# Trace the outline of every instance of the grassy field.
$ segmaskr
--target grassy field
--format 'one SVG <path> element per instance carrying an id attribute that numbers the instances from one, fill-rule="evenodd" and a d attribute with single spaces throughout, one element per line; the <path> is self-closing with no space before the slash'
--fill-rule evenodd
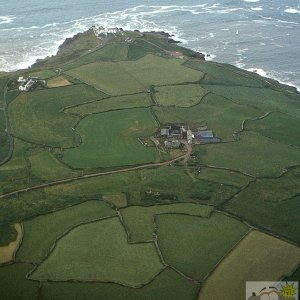
<path id="1" fill-rule="evenodd" d="M 199 104 L 190 108 L 164 107 L 155 107 L 154 110 L 161 123 L 176 123 L 178 122 L 190 125 L 196 124 L 205 125 L 212 129 L 216 135 L 225 141 L 233 140 L 233 133 L 241 129 L 243 120 L 247 118 L 254 118 L 259 116 L 262 114 L 260 110 L 236 104 L 220 96 L 212 94 L 207 94 Z"/>
<path id="2" fill-rule="evenodd" d="M 286 167 L 300 163 L 300 156 L 299 151 L 286 145 L 275 142 L 273 140 L 266 138 L 255 132 L 245 132 L 240 134 L 241 140 L 237 142 L 224 144 L 198 146 L 194 148 L 198 154 L 199 163 L 206 165 L 212 165 L 220 167 L 225 167 L 234 170 L 238 170 L 258 177 L 271 176 L 278 176 L 283 170 Z"/>
<path id="3" fill-rule="evenodd" d="M 127 109 L 130 108 L 145 107 L 150 106 L 150 100 L 148 94 L 144 93 L 139 94 L 107 98 L 100 101 L 93 102 L 69 108 L 64 112 L 80 115 L 82 116 L 95 113 L 105 112 L 113 110 Z"/>
<path id="4" fill-rule="evenodd" d="M 259 88 L 240 86 L 231 86 L 229 89 L 227 86 L 219 85 L 213 84 L 215 85 L 204 85 L 205 89 L 214 93 L 233 100 L 238 103 L 249 106 L 254 108 L 258 107 L 262 110 L 267 111 L 279 111 L 290 114 L 293 116 L 300 116 L 300 111 L 299 102 L 300 96 L 295 94 L 289 94 L 281 92 L 268 88 Z"/>
<path id="5" fill-rule="evenodd" d="M 26 264 L 14 264 L 3 267 L 0 267 L 0 280 L 1 300 L 33 300 L 38 299 L 38 293 L 39 283 L 25 279 L 26 274 L 32 269 L 32 265 Z"/>
<path id="6" fill-rule="evenodd" d="M 145 87 L 144 87 L 133 77 L 122 69 L 120 63 L 108 62 L 97 62 L 77 67 L 66 72 L 68 74 L 76 78 L 93 86 L 110 95 L 120 95 L 141 92 L 145 91 Z"/>
<path id="7" fill-rule="evenodd" d="M 122 216 L 127 229 L 129 233 L 130 241 L 135 242 L 139 242 L 153 240 L 154 225 L 154 216 L 167 213 L 177 214 L 185 214 L 194 216 L 198 216 L 208 218 L 213 211 L 213 207 L 209 206 L 201 205 L 190 203 L 178 203 L 176 204 L 164 205 L 160 205 L 148 207 L 134 206 L 120 210 Z"/>
<path id="8" fill-rule="evenodd" d="M 63 88 L 41 90 L 28 93 L 22 93 L 9 105 L 9 116 L 13 134 L 30 142 L 49 145 L 56 147 L 71 147 L 79 143 L 79 138 L 72 128 L 79 119 L 79 118 L 73 115 L 65 114 L 62 111 L 63 108 L 70 105 L 80 104 L 89 100 L 94 100 L 103 98 L 104 94 L 86 85 L 75 85 L 77 86 L 61 87 Z"/>
<path id="9" fill-rule="evenodd" d="M 155 95 L 158 103 L 163 106 L 167 106 L 188 107 L 193 106 L 200 102 L 201 100 L 208 92 L 197 84 L 186 84 L 188 85 L 169 86 L 157 87 Z"/>
<path id="10" fill-rule="evenodd" d="M 221 214 L 215 213 L 209 218 L 202 218 L 183 215 L 158 215 L 156 218 L 157 230 L 159 246 L 166 263 L 174 267 L 182 272 L 186 275 L 194 279 L 202 280 L 214 267 L 219 261 L 249 229 L 245 224 Z"/>
<path id="11" fill-rule="evenodd" d="M 198 287 L 197 285 L 185 279 L 174 271 L 169 268 L 165 270 L 149 284 L 140 289 L 130 288 L 116 284 L 102 283 L 95 284 L 83 283 L 44 283 L 42 289 L 41 294 L 43 300 L 64 300 L 71 299 L 84 300 L 88 299 L 95 300 L 101 299 L 124 300 L 152 300 L 156 299 L 167 300 L 194 300 Z"/>
<path id="12" fill-rule="evenodd" d="M 299 180 L 300 174 L 299 169 L 285 175 L 279 179 L 267 179 L 257 180 L 255 183 L 251 184 L 249 188 L 238 195 L 229 202 L 225 207 L 225 209 L 236 214 L 254 224 L 265 228 L 293 240 L 300 242 L 299 235 L 300 225 L 300 221 L 296 212 L 300 209 L 299 195 L 300 191 L 300 187 Z"/>
<path id="13" fill-rule="evenodd" d="M 220 300 L 227 299 L 238 300 L 243 299 L 246 291 L 242 288 L 246 281 L 275 281 L 279 280 L 286 274 L 295 268 L 299 262 L 300 258 L 300 249 L 295 246 L 258 231 L 251 231 L 240 243 L 220 264 L 205 283 L 200 292 L 199 300 Z"/>
<path id="14" fill-rule="evenodd" d="M 88 202 L 45 215 L 37 217 L 31 220 L 24 222 L 24 236 L 22 244 L 17 254 L 17 260 L 38 263 L 44 259 L 58 237 L 68 230 L 82 223 L 87 222 L 101 218 L 115 215 L 115 213 L 106 203 L 98 201 L 90 201 Z"/>
<path id="15" fill-rule="evenodd" d="M 36 279 L 42 279 L 63 280 L 74 279 L 82 281 L 89 280 L 118 283 L 133 287 L 142 285 L 147 283 L 163 269 L 157 253 L 154 244 L 150 243 L 128 245 L 126 234 L 118 218 L 112 218 L 110 219 L 101 221 L 81 226 L 73 230 L 67 235 L 59 241 L 56 247 L 49 257 L 44 261 L 32 275 L 31 278 Z"/>
<path id="16" fill-rule="evenodd" d="M 72 177 L 75 177 L 79 175 L 79 172 L 74 170 L 70 169 L 66 166 L 57 160 L 48 150 L 44 149 L 38 149 L 31 152 L 28 158 L 30 162 L 30 172 L 32 177 L 37 178 L 41 180 L 55 180 Z"/>
<path id="17" fill-rule="evenodd" d="M 153 117 L 149 109 L 130 109 L 132 110 L 109 112 L 96 115 L 92 115 L 84 119 L 79 125 L 77 129 L 79 133 L 82 137 L 83 143 L 77 148 L 65 151 L 63 161 L 72 166 L 78 168 L 113 167 L 111 166 L 131 165 L 159 161 L 159 154 L 155 148 L 151 147 L 144 147 L 138 140 L 138 138 L 150 135 L 156 131 L 157 126 Z"/>
<path id="18" fill-rule="evenodd" d="M 201 61 L 193 59 L 186 62 L 185 66 L 198 70 L 206 74 L 204 78 L 201 82 L 203 85 L 208 84 L 218 84 L 226 86 L 240 86 L 261 87 L 264 85 L 257 75 L 231 66 L 214 62 L 205 61 Z"/>
<path id="19" fill-rule="evenodd" d="M 187 82 L 195 82 L 199 81 L 203 77 L 203 73 L 198 71 L 187 68 L 182 65 L 183 61 L 176 59 L 168 59 L 160 57 L 155 55 L 149 54 L 140 59 L 136 61 L 126 61 L 119 64 L 124 70 L 136 78 L 145 86 L 156 85 L 164 85 L 180 83 Z"/>
<path id="20" fill-rule="evenodd" d="M 6 131 L 6 123 L 4 113 L 1 109 L 0 114 L 0 161 L 2 161 L 7 157 L 9 150 L 9 138 Z"/>
<path id="21" fill-rule="evenodd" d="M 274 113 L 263 119 L 255 121 L 248 121 L 246 124 L 246 129 L 248 130 L 255 131 L 263 135 L 272 139 L 289 145 L 300 146 L 300 142 L 298 138 L 300 135 L 300 118 L 292 117 L 284 114 L 278 113 Z"/>
<path id="22" fill-rule="evenodd" d="M 38 77 L 40 79 L 45 79 L 43 80 L 54 77 L 58 74 L 57 73 L 54 69 L 43 69 L 39 70 L 26 72 L 23 76 L 25 77 L 29 76 L 34 77 Z"/>
<path id="23" fill-rule="evenodd" d="M 13 261 L 15 253 L 19 247 L 22 240 L 23 234 L 23 229 L 21 225 L 21 224 L 16 223 L 18 224 L 13 225 L 17 233 L 16 239 L 8 244 L 8 245 L 0 247 L 0 265 L 6 263 Z"/>
<path id="24" fill-rule="evenodd" d="M 72 62 L 64 66 L 64 70 L 67 70 L 83 65 L 99 61 L 118 61 L 125 60 L 127 59 L 128 45 L 125 43 L 117 43 L 111 42 L 113 43 L 108 43 L 104 46 L 99 49 L 87 54 Z"/>

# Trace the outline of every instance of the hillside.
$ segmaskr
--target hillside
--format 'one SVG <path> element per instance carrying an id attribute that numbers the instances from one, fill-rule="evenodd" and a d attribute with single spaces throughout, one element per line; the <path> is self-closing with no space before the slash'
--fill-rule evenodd
<path id="1" fill-rule="evenodd" d="M 300 254 L 300 141 L 300 95 L 296 89 L 226 64 L 205 61 L 202 54 L 182 47 L 165 32 L 132 32 L 115 29 L 106 35 L 101 28 L 93 28 L 66 41 L 55 56 L 39 61 L 29 69 L 0 75 L 0 279 L 1 299 L 192 299 L 243 299 L 245 281 L 276 280 L 299 274 Z"/>

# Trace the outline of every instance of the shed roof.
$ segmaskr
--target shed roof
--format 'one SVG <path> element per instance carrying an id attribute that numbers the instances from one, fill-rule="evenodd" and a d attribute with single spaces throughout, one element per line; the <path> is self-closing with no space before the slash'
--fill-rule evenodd
<path id="1" fill-rule="evenodd" d="M 212 138 L 214 137 L 213 132 L 212 130 L 207 130 L 203 131 L 199 131 L 199 134 L 200 138 Z"/>

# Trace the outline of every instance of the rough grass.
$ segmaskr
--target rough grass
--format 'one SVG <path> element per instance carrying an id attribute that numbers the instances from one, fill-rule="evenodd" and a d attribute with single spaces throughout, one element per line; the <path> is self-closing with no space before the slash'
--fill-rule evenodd
<path id="1" fill-rule="evenodd" d="M 1 300 L 29 300 L 38 299 L 38 295 L 39 283 L 32 281 L 26 279 L 25 277 L 28 272 L 32 269 L 32 265 L 26 264 L 14 264 L 3 267 L 0 267 L 0 280 Z"/>
<path id="2" fill-rule="evenodd" d="M 45 149 L 37 149 L 28 156 L 30 163 L 30 168 L 31 176 L 43 180 L 57 180 L 72 177 L 76 177 L 80 173 L 69 168 L 65 165 L 58 161 L 50 152 Z"/>
<path id="3" fill-rule="evenodd" d="M 33 92 L 20 94 L 9 106 L 9 116 L 13 134 L 16 136 L 31 142 L 58 147 L 71 147 L 79 144 L 79 138 L 72 128 L 79 119 L 77 116 L 66 114 L 62 111 L 64 107 L 82 103 L 91 100 L 95 100 L 103 98 L 104 94 L 86 85 L 74 85 L 76 86 L 60 87 L 62 88 L 41 90 Z"/>
<path id="4" fill-rule="evenodd" d="M 149 284 L 143 287 L 144 288 L 134 289 L 116 284 L 102 283 L 95 284 L 83 283 L 44 283 L 41 291 L 42 299 L 49 300 L 60 300 L 77 299 L 79 300 L 94 299 L 133 300 L 152 300 L 156 299 L 167 300 L 194 300 L 198 287 L 196 284 L 185 279 L 174 271 L 169 268 L 165 270 Z"/>
<path id="5" fill-rule="evenodd" d="M 186 84 L 188 85 L 169 86 L 157 87 L 156 90 L 155 96 L 159 104 L 164 106 L 168 106 L 187 107 L 193 106 L 200 102 L 201 100 L 208 92 L 197 84 Z"/>
<path id="6" fill-rule="evenodd" d="M 159 246 L 166 263 L 174 267 L 182 272 L 186 275 L 194 279 L 203 280 L 206 275 L 212 270 L 219 261 L 248 230 L 248 227 L 242 223 L 225 215 L 214 213 L 209 219 L 182 215 L 158 215 L 156 219 L 158 239 Z"/>
<path id="7" fill-rule="evenodd" d="M 44 259 L 58 237 L 68 230 L 82 223 L 98 219 L 115 215 L 115 213 L 106 203 L 98 201 L 90 201 L 88 202 L 45 215 L 37 217 L 24 223 L 24 238 L 21 246 L 17 254 L 17 260 L 38 263 Z"/>
<path id="8" fill-rule="evenodd" d="M 248 121 L 246 124 L 246 129 L 248 130 L 255 131 L 263 135 L 272 139 L 289 145 L 300 146 L 300 142 L 299 138 L 300 134 L 300 118 L 297 118 L 283 114 L 279 113 L 274 113 L 265 118 L 255 121 Z"/>
<path id="9" fill-rule="evenodd" d="M 82 143 L 79 147 L 65 151 L 63 161 L 75 168 L 84 168 L 107 167 L 126 165 L 132 165 L 160 161 L 159 154 L 155 148 L 143 146 L 138 140 L 139 137 L 144 137 L 153 134 L 156 130 L 156 123 L 149 109 L 132 109 L 132 110 L 108 112 L 97 115 L 92 115 L 84 119 L 79 125 L 77 129 L 82 138 Z"/>
<path id="10" fill-rule="evenodd" d="M 103 195 L 102 199 L 106 202 L 118 208 L 122 208 L 127 206 L 127 199 L 126 194 L 122 193 L 116 193 L 110 192 L 112 193 L 107 193 Z"/>
<path id="11" fill-rule="evenodd" d="M 299 102 L 300 96 L 297 94 L 289 94 L 268 88 L 254 88 L 243 86 L 231 86 L 229 89 L 227 86 L 217 85 L 205 85 L 205 89 L 206 89 L 214 93 L 233 100 L 238 103 L 251 107 L 258 108 L 265 111 L 280 111 L 286 113 L 299 117 L 300 115 L 300 107 Z"/>
<path id="12" fill-rule="evenodd" d="M 58 242 L 57 246 L 51 254 L 38 268 L 30 278 L 37 279 L 68 280 L 68 279 L 89 280 L 120 283 L 129 286 L 139 286 L 148 283 L 152 277 L 159 273 L 163 268 L 153 243 L 136 244 L 128 244 L 126 234 L 118 218 L 112 218 L 110 219 L 101 221 L 81 226 L 73 230 Z"/>
<path id="13" fill-rule="evenodd" d="M 4 116 L 4 111 L 1 110 L 0 113 L 0 162 L 2 162 L 7 156 L 9 152 L 9 138 L 6 131 L 6 124 Z"/>
<path id="14" fill-rule="evenodd" d="M 212 299 L 216 300 L 227 299 L 238 300 L 243 298 L 245 294 L 244 286 L 246 281 L 264 281 L 267 279 L 270 281 L 277 281 L 296 267 L 300 259 L 300 248 L 258 231 L 251 231 L 240 243 L 220 264 L 205 283 L 200 292 L 198 300 L 208 300 Z"/>
<path id="15" fill-rule="evenodd" d="M 225 209 L 244 218 L 255 225 L 264 227 L 271 231 L 296 241 L 300 241 L 299 235 L 300 225 L 300 221 L 297 213 L 300 209 L 299 195 L 300 191 L 300 175 L 299 168 L 289 173 L 278 179 L 266 179 L 258 180 L 254 183 L 253 183 L 244 191 L 231 200 L 225 207 Z"/>
<path id="16" fill-rule="evenodd" d="M 264 85 L 259 76 L 255 74 L 227 65 L 213 62 L 192 59 L 186 62 L 184 65 L 193 69 L 197 69 L 206 74 L 201 82 L 203 85 L 208 84 L 218 84 L 226 86 L 240 86 L 261 87 Z"/>
<path id="17" fill-rule="evenodd" d="M 47 79 L 53 77 L 57 75 L 57 72 L 53 69 L 43 69 L 39 70 L 27 72 L 23 75 L 24 77 L 29 76 L 34 77 L 38 77 L 40 79 Z"/>
<path id="18" fill-rule="evenodd" d="M 83 116 L 89 114 L 104 112 L 114 110 L 118 110 L 132 108 L 145 107 L 150 106 L 150 100 L 148 95 L 144 93 L 139 94 L 115 97 L 113 97 L 94 102 L 84 104 L 74 107 L 65 110 L 65 112 L 79 115 Z"/>
<path id="19" fill-rule="evenodd" d="M 213 210 L 213 207 L 209 206 L 202 205 L 190 203 L 178 203 L 176 204 L 164 205 L 160 205 L 148 207 L 135 206 L 123 209 L 120 211 L 127 229 L 129 233 L 130 240 L 133 242 L 139 242 L 153 240 L 153 234 L 155 227 L 154 220 L 154 216 L 167 213 L 177 214 L 184 214 L 201 217 L 208 218 Z"/>
<path id="20" fill-rule="evenodd" d="M 230 169 L 248 173 L 254 176 L 262 177 L 267 176 L 277 176 L 281 174 L 285 167 L 286 167 L 300 163 L 300 154 L 299 150 L 293 148 L 264 137 L 257 133 L 253 132 L 245 132 L 239 135 L 241 139 L 238 142 L 214 145 L 207 145 L 194 147 L 198 154 L 199 163 L 206 165 L 212 165 L 220 167 L 225 167 Z"/>
<path id="21" fill-rule="evenodd" d="M 0 265 L 4 263 L 7 263 L 12 261 L 17 250 L 19 246 L 22 239 L 23 233 L 22 229 L 22 225 L 17 223 L 17 224 L 14 225 L 14 227 L 17 233 L 16 239 L 8 244 L 7 246 L 0 247 Z"/>
<path id="22" fill-rule="evenodd" d="M 145 91 L 145 88 L 133 77 L 122 69 L 119 63 L 107 62 L 96 62 L 86 65 L 80 66 L 71 70 L 67 71 L 67 75 L 68 74 L 99 89 L 104 92 L 110 95 L 118 95 L 135 93 Z"/>
<path id="23" fill-rule="evenodd" d="M 263 114 L 261 111 L 257 109 L 239 105 L 220 96 L 212 94 L 209 94 L 203 98 L 200 104 L 189 108 L 165 107 L 156 107 L 154 110 L 160 122 L 164 124 L 169 123 L 184 123 L 189 125 L 198 124 L 206 125 L 213 130 L 216 135 L 225 141 L 233 140 L 233 136 L 234 132 L 240 130 L 244 119 L 257 117 Z"/>

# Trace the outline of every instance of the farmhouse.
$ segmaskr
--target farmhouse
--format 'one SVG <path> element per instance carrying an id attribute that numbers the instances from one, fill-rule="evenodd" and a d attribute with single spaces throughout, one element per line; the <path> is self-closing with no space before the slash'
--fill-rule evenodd
<path id="1" fill-rule="evenodd" d="M 19 91 L 23 91 L 28 92 L 36 86 L 41 84 L 45 86 L 46 84 L 45 80 L 40 80 L 36 77 L 29 77 L 26 79 L 22 77 L 21 76 L 18 80 L 19 84 L 20 82 L 21 84 L 19 87 Z"/>

